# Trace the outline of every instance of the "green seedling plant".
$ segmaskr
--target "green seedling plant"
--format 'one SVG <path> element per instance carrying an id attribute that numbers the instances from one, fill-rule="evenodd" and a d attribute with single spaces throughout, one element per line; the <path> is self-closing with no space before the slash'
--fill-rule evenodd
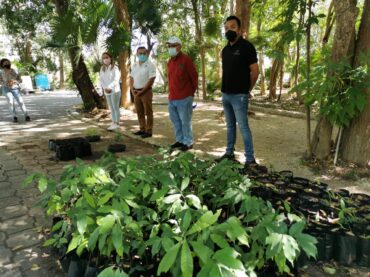
<path id="1" fill-rule="evenodd" d="M 100 129 L 99 129 L 95 127 L 91 127 L 87 128 L 84 132 L 85 136 L 100 136 L 101 134 L 101 133 Z"/>
<path id="2" fill-rule="evenodd" d="M 254 185 L 248 178 L 240 173 L 242 166 L 225 160 L 218 164 L 195 157 L 192 153 L 171 154 L 164 151 L 162 158 L 146 157 L 118 158 L 108 154 L 96 163 L 89 165 L 78 159 L 75 166 L 67 166 L 59 180 L 54 180 L 42 174 L 34 174 L 25 180 L 26 184 L 36 183 L 42 195 L 40 203 L 47 215 L 61 218 L 52 228 L 51 238 L 45 241 L 45 246 L 66 247 L 68 253 L 97 255 L 108 258 L 113 267 L 105 271 L 121 270 L 129 275 L 152 270 L 152 275 L 170 273 L 174 276 L 256 276 L 255 272 L 268 263 L 275 263 L 280 273 L 288 272 L 301 252 L 313 257 L 316 255 L 315 238 L 303 233 L 305 222 L 296 215 L 291 213 L 287 204 L 283 212 L 277 212 L 268 201 L 250 195 L 249 188 Z"/>

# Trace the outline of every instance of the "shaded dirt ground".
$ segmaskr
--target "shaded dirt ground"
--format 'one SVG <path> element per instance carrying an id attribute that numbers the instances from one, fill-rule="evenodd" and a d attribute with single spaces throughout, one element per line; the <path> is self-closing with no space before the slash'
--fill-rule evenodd
<path id="1" fill-rule="evenodd" d="M 361 192 L 370 193 L 369 169 L 359 169 L 348 167 L 332 167 L 324 172 L 319 165 L 309 167 L 303 157 L 306 150 L 306 124 L 305 119 L 272 114 L 276 110 L 256 108 L 252 105 L 250 110 L 255 112 L 249 119 L 252 132 L 257 161 L 274 171 L 289 170 L 293 171 L 294 175 L 327 183 L 333 188 L 345 188 L 353 192 Z M 221 115 L 222 107 L 220 101 L 215 101 L 206 103 L 198 101 L 193 116 L 194 151 L 200 154 L 207 154 L 215 157 L 224 154 L 226 141 L 226 128 L 224 119 Z M 154 101 L 154 134 L 152 138 L 144 139 L 149 143 L 166 146 L 174 142 L 174 136 L 172 126 L 168 117 L 166 95 L 156 95 Z M 135 113 L 126 110 L 121 118 L 122 132 L 128 136 L 134 137 L 131 132 L 138 130 L 137 118 Z M 105 128 L 109 125 L 109 117 L 101 118 L 101 114 L 86 120 Z M 236 154 L 240 161 L 244 162 L 242 141 L 238 130 L 236 149 Z M 312 131 L 315 126 L 315 121 L 312 121 Z"/>

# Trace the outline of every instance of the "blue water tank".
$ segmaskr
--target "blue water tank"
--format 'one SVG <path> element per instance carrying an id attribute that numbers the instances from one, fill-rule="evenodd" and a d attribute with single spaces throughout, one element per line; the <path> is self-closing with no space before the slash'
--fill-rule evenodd
<path id="1" fill-rule="evenodd" d="M 37 89 L 46 90 L 50 90 L 50 84 L 48 78 L 49 77 L 45 74 L 38 74 L 36 75 L 35 76 L 35 81 L 36 87 Z"/>

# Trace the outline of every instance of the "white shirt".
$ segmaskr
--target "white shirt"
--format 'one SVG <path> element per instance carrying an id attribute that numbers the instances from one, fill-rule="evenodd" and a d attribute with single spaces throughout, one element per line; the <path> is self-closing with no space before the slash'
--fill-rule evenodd
<path id="1" fill-rule="evenodd" d="M 140 63 L 136 63 L 132 68 L 131 72 L 131 76 L 133 79 L 133 87 L 136 89 L 142 89 L 151 78 L 156 77 L 156 69 L 153 63 L 148 59 L 147 61 L 141 64 Z"/>
<path id="2" fill-rule="evenodd" d="M 103 72 L 103 66 L 100 70 L 100 83 L 103 90 L 106 89 L 112 89 L 112 93 L 116 93 L 120 92 L 120 81 L 121 75 L 119 70 L 117 66 L 114 66 L 112 69 L 110 65 Z"/>

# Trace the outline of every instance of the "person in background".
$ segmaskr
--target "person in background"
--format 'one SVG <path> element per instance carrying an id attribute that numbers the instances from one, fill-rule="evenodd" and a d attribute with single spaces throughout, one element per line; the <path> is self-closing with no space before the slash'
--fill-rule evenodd
<path id="1" fill-rule="evenodd" d="M 153 93 L 152 88 L 154 81 L 156 77 L 156 71 L 155 67 L 152 62 L 148 58 L 148 50 L 142 46 L 137 49 L 137 54 L 138 62 L 132 67 L 130 81 L 130 85 L 131 91 L 134 97 L 134 101 L 139 123 L 139 131 L 135 132 L 134 135 L 139 135 L 144 138 L 152 137 L 153 121 L 153 112 L 152 105 Z"/>
<path id="2" fill-rule="evenodd" d="M 120 114 L 120 99 L 121 95 L 120 90 L 120 76 L 121 78 L 120 72 L 118 68 L 115 64 L 111 54 L 107 52 L 102 54 L 102 65 L 100 71 L 100 83 L 107 101 L 108 106 L 111 112 L 112 124 L 106 129 L 110 131 L 115 130 L 119 128 Z"/>
<path id="3" fill-rule="evenodd" d="M 192 107 L 194 95 L 198 87 L 198 74 L 194 64 L 190 57 L 184 54 L 181 50 L 181 40 L 176 37 L 171 37 L 167 42 L 168 52 L 171 57 L 168 62 L 168 67 L 169 105 L 168 103 L 169 114 L 174 130 L 175 130 L 176 142 L 171 145 L 171 149 L 179 148 L 180 150 L 185 151 L 193 148 L 192 117 Z"/>
<path id="4" fill-rule="evenodd" d="M 245 168 L 257 165 L 255 159 L 251 132 L 249 127 L 248 118 L 248 102 L 250 94 L 258 78 L 259 70 L 256 50 L 253 45 L 242 37 L 241 30 L 241 23 L 239 18 L 235 16 L 229 16 L 224 23 L 225 36 L 228 41 L 227 45 L 222 50 L 222 99 L 227 128 L 227 142 L 226 153 L 221 157 L 217 159 L 218 161 L 225 159 L 234 160 L 234 147 L 236 140 L 236 122 L 238 125 L 244 142 L 245 158 Z"/>
<path id="5" fill-rule="evenodd" d="M 0 87 L 2 87 L 3 92 L 7 99 L 9 107 L 10 112 L 13 117 L 13 122 L 18 122 L 18 118 L 16 112 L 15 101 L 17 102 L 23 113 L 25 117 L 25 121 L 30 121 L 31 119 L 28 113 L 22 97 L 20 93 L 20 87 L 19 85 L 22 81 L 19 75 L 15 70 L 11 68 L 11 64 L 10 60 L 6 59 L 2 59 L 0 62 L 0 69 L 1 67 L 0 76 Z"/>

